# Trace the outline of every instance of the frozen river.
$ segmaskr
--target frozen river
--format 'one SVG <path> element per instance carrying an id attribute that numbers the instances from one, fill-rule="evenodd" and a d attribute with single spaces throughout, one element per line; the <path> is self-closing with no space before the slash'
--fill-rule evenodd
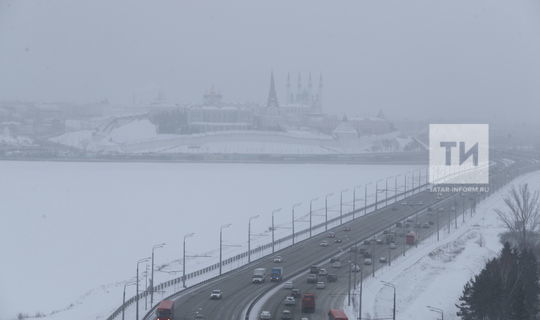
<path id="1" fill-rule="evenodd" d="M 82 305 L 92 305 L 84 296 L 111 295 L 102 309 L 87 315 L 89 320 L 106 314 L 121 302 L 121 291 L 116 287 L 99 286 L 129 279 L 135 275 L 136 260 L 150 255 L 153 244 L 167 242 L 167 246 L 156 251 L 156 264 L 168 263 L 181 257 L 181 242 L 184 235 L 192 232 L 196 234 L 189 240 L 188 253 L 215 252 L 219 242 L 219 228 L 221 224 L 233 223 L 225 232 L 225 242 L 246 248 L 248 217 L 259 214 L 252 224 L 254 233 L 261 233 L 269 229 L 272 209 L 283 208 L 276 215 L 276 225 L 286 225 L 290 220 L 291 206 L 299 201 L 298 216 L 308 213 L 308 200 L 333 192 L 333 196 L 329 197 L 330 215 L 336 216 L 340 190 L 348 188 L 343 194 L 346 207 L 351 205 L 353 186 L 372 182 L 372 190 L 376 180 L 399 174 L 409 174 L 420 167 L 412 166 L 272 164 L 105 163 L 10 162 L 4 161 L 0 163 L 0 250 L 2 257 L 0 268 L 0 319 L 13 319 L 18 312 L 34 313 L 39 312 L 48 313 L 75 303 L 73 309 L 85 310 Z M 156 283 L 179 275 L 158 273 Z M 72 312 L 60 312 L 54 319 L 74 318 Z M 215 262 L 215 255 L 198 259 L 198 263 Z M 325 204 L 322 199 L 313 203 L 318 210 Z M 363 198 L 363 187 L 357 191 Z M 134 295 L 132 286 L 127 296 Z"/>

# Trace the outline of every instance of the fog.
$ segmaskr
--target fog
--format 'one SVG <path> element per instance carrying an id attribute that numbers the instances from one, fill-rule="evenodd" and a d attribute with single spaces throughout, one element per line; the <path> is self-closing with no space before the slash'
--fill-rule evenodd
<path id="1" fill-rule="evenodd" d="M 160 95 L 173 104 L 199 101 L 202 93 L 213 85 L 230 101 L 251 101 L 264 103 L 267 99 L 269 75 L 273 69 L 279 97 L 283 100 L 287 72 L 295 80 L 300 71 L 305 80 L 310 71 L 316 80 L 323 74 L 325 112 L 341 114 L 373 114 L 382 109 L 389 117 L 411 119 L 468 119 L 493 122 L 511 120 L 532 122 L 539 116 L 540 88 L 540 5 L 537 1 L 471 0 L 435 1 L 428 0 L 350 1 L 331 2 L 327 1 L 179 1 L 105 0 L 83 1 L 61 0 L 0 0 L 0 100 L 93 102 L 105 99 L 120 104 L 128 104 Z"/>

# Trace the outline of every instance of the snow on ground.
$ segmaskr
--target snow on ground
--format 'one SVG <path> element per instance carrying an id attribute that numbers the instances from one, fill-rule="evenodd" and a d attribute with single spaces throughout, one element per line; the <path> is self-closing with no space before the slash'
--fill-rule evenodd
<path id="1" fill-rule="evenodd" d="M 107 130 L 99 130 L 91 131 L 85 130 L 69 132 L 49 140 L 54 142 L 85 150 L 100 152 L 146 153 L 150 152 L 167 153 L 216 153 L 239 154 L 320 154 L 343 153 L 389 152 L 402 151 L 412 140 L 407 137 L 401 137 L 398 131 L 380 135 L 374 135 L 343 139 L 329 135 L 308 131 L 293 130 L 285 132 L 252 130 L 248 131 L 224 131 L 185 135 L 163 134 L 157 134 L 156 127 L 150 120 L 138 117 L 134 119 L 114 119 L 106 126 Z"/>
<path id="2" fill-rule="evenodd" d="M 381 280 L 393 283 L 397 289 L 397 314 L 402 320 L 431 319 L 436 319 L 437 314 L 427 309 L 427 305 L 444 309 L 444 319 L 459 319 L 456 315 L 457 310 L 455 306 L 466 282 L 483 269 L 487 260 L 498 255 L 502 245 L 499 241 L 499 234 L 505 231 L 493 209 L 503 206 L 503 197 L 511 186 L 506 186 L 480 204 L 472 218 L 466 213 L 466 222 L 462 224 L 462 216 L 458 217 L 458 228 L 456 232 L 452 226 L 450 235 L 444 226 L 441 231 L 441 240 L 438 244 L 435 235 L 408 251 L 405 257 L 401 257 L 391 264 L 392 266 L 381 269 L 375 276 L 364 281 L 363 300 L 363 319 L 391 317 L 392 311 L 392 289 L 382 285 Z M 540 189 L 540 172 L 535 172 L 515 179 L 512 184 L 529 183 L 533 189 Z M 356 317 L 358 313 L 357 304 L 352 307 L 345 306 L 351 320 Z"/>
<path id="3" fill-rule="evenodd" d="M 122 282 L 134 278 L 137 260 L 150 255 L 152 245 L 163 242 L 168 243 L 165 247 L 156 251 L 156 265 L 163 266 L 170 273 L 156 272 L 156 284 L 179 276 L 182 236 L 195 231 L 195 236 L 187 240 L 187 254 L 208 254 L 208 258 L 187 259 L 188 272 L 218 261 L 219 225 L 233 223 L 224 233 L 224 243 L 241 246 L 224 248 L 224 257 L 246 250 L 248 217 L 260 214 L 252 223 L 254 234 L 268 234 L 272 209 L 283 208 L 276 215 L 276 224 L 285 227 L 289 224 L 292 204 L 302 202 L 295 210 L 298 217 L 308 214 L 308 200 L 332 191 L 337 194 L 329 198 L 330 217 L 338 215 L 339 190 L 350 187 L 344 194 L 345 205 L 350 209 L 352 197 L 352 187 L 418 168 L 414 166 L 258 164 L 116 163 L 81 163 L 19 162 L 1 161 L 0 166 L 2 181 L 0 185 L 0 251 L 3 257 L 0 267 L 0 320 L 13 320 L 18 312 L 33 314 L 68 309 L 48 318 L 53 320 L 76 319 L 103 319 L 122 303 Z M 270 237 L 254 237 L 252 245 L 269 242 Z M 322 212 L 323 201 L 319 200 L 313 203 L 317 213 Z M 134 295 L 134 286 L 127 287 L 127 298 Z M 288 234 L 289 229 L 279 228 L 280 235 Z M 298 221 L 297 230 L 308 226 Z M 147 265 L 141 263 L 141 275 Z"/>

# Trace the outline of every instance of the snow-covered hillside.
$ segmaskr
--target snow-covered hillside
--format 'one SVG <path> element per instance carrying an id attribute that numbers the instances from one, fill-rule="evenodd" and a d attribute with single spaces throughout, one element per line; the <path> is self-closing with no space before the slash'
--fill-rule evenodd
<path id="1" fill-rule="evenodd" d="M 391 266 L 381 269 L 374 278 L 369 278 L 364 282 L 363 299 L 363 314 L 362 319 L 375 319 L 387 317 L 392 314 L 392 289 L 382 285 L 381 280 L 393 283 L 397 289 L 397 313 L 400 319 L 408 320 L 425 319 L 435 319 L 436 315 L 426 307 L 429 306 L 444 309 L 444 319 L 457 320 L 456 314 L 457 310 L 455 306 L 466 282 L 483 269 L 487 260 L 498 255 L 502 246 L 499 240 L 499 234 L 506 231 L 493 210 L 504 205 L 502 197 L 508 192 L 510 186 L 506 186 L 481 203 L 477 208 L 477 212 L 472 218 L 467 214 L 465 224 L 459 216 L 457 231 L 452 226 L 450 235 L 445 229 L 441 233 L 441 241 L 437 242 L 435 235 L 424 241 L 416 248 L 409 250 L 406 256 L 398 258 Z M 528 183 L 533 189 L 540 190 L 540 172 L 534 172 L 513 180 L 513 184 Z M 356 317 L 358 313 L 356 300 L 352 307 L 344 306 L 351 318 Z"/>

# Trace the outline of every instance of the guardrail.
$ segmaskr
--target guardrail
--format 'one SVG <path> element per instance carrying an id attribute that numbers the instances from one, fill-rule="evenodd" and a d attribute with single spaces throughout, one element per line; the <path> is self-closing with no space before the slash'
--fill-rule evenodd
<path id="1" fill-rule="evenodd" d="M 312 226 L 312 237 L 320 233 L 320 229 L 337 221 L 351 217 L 351 216 L 360 217 L 362 212 L 366 213 L 370 210 L 385 208 L 387 203 L 389 206 L 394 199 L 405 198 L 417 193 L 426 188 L 429 184 L 425 183 L 403 192 L 394 194 L 385 199 L 385 198 L 346 213 L 341 216 L 334 217 L 325 222 Z M 151 292 L 151 288 L 148 289 L 130 298 L 122 305 L 115 310 L 106 320 L 112 320 L 121 314 L 124 309 L 135 303 L 137 299 L 142 299 L 149 296 Z M 219 269 L 220 263 L 218 262 L 201 269 L 186 274 L 185 280 L 190 280 Z M 183 277 L 181 276 L 159 284 L 153 287 L 153 292 L 160 291 L 172 286 L 177 285 L 183 282 Z M 246 259 L 250 253 L 246 251 L 223 260 L 222 267 Z M 251 250 L 251 255 L 256 255 L 267 250 L 272 248 L 272 242 L 259 246 Z M 274 241 L 274 247 L 291 240 L 294 235 L 291 234 Z M 310 229 L 306 228 L 294 233 L 295 239 L 310 233 Z M 219 275 L 205 280 L 203 280 L 195 285 L 203 284 L 215 279 L 220 276 Z M 182 291 L 178 291 L 170 296 L 171 297 Z M 306 239 L 310 239 L 309 235 Z M 259 258 L 252 261 L 255 262 Z M 149 313 L 153 311 L 151 308 Z"/>
<path id="2" fill-rule="evenodd" d="M 326 222 L 312 226 L 312 237 L 305 238 L 309 239 L 321 232 L 313 232 L 322 228 L 326 225 L 336 222 L 343 218 L 348 218 L 352 216 L 359 217 L 358 213 L 365 213 L 369 210 L 374 211 L 375 208 L 381 209 L 391 204 L 390 202 L 401 197 L 406 198 L 426 189 L 430 184 L 425 183 L 403 192 L 392 195 L 386 199 L 382 199 L 344 214 L 330 219 Z M 117 308 L 106 320 L 112 320 L 121 314 L 123 310 L 135 302 L 150 295 L 151 289 L 148 289 L 130 298 L 122 305 Z M 187 274 L 186 273 L 185 280 L 190 280 L 219 269 L 219 262 Z M 520 175 L 540 169 L 540 164 L 525 167 L 508 169 L 507 174 L 516 177 Z M 183 282 L 183 276 L 158 284 L 152 288 L 154 292 L 159 291 Z M 223 260 L 222 265 L 223 267 L 247 258 L 250 253 L 246 251 Z M 272 242 L 251 249 L 251 256 L 272 248 Z M 293 235 L 291 234 L 274 241 L 274 245 L 278 245 L 291 240 Z M 309 233 L 310 229 L 307 228 L 294 233 L 295 238 Z M 219 275 L 213 277 L 199 282 L 194 285 L 194 287 L 216 279 Z M 173 297 L 183 290 L 181 290 L 167 297 L 169 298 Z M 153 311 L 153 305 L 150 309 L 145 318 Z M 497 185 L 497 189 L 503 185 Z M 254 259 L 253 262 L 259 259 Z"/>

